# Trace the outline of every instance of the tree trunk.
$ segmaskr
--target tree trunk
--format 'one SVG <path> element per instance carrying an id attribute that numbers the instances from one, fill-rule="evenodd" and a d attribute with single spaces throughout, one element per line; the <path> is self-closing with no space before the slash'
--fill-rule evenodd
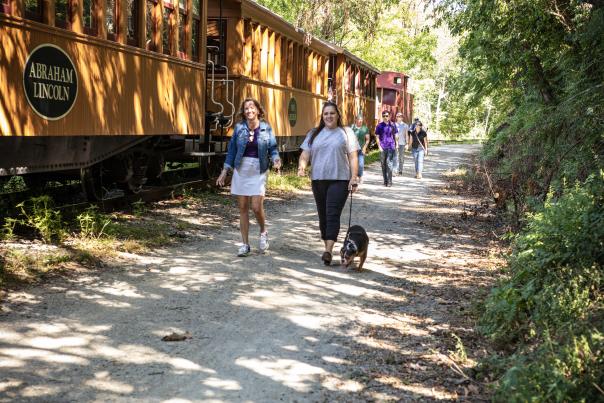
<path id="1" fill-rule="evenodd" d="M 539 57 L 535 55 L 535 54 L 528 44 L 524 43 L 523 46 L 528 54 L 528 58 L 530 74 L 530 79 L 539 91 L 545 104 L 551 104 L 555 99 L 553 88 L 547 79 L 542 63 Z"/>
<path id="2" fill-rule="evenodd" d="M 441 107 L 441 102 L 445 97 L 445 90 L 446 78 L 443 78 L 439 91 L 436 108 L 435 125 L 435 132 L 440 134 Z"/>

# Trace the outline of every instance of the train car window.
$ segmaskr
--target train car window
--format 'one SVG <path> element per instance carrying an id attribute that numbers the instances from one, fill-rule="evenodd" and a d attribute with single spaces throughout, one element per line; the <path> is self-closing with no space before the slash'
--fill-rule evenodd
<path id="1" fill-rule="evenodd" d="M 164 0 L 163 15 L 162 38 L 162 45 L 164 54 L 175 54 L 175 49 L 173 49 L 173 45 L 174 29 L 176 28 L 174 12 L 175 12 L 173 3 L 169 0 Z"/>
<path id="2" fill-rule="evenodd" d="M 157 3 L 153 0 L 146 0 L 146 5 L 145 9 L 146 17 L 145 22 L 146 20 L 146 38 L 145 49 L 153 51 L 157 50 L 154 43 L 153 39 L 154 35 L 157 31 L 157 26 L 156 22 L 153 17 L 153 11 Z"/>
<path id="3" fill-rule="evenodd" d="M 293 52 L 292 79 L 292 86 L 296 88 L 300 88 L 300 68 L 301 64 L 299 58 L 300 60 L 299 46 L 298 44 L 294 42 L 293 47 Z"/>
<path id="4" fill-rule="evenodd" d="M 226 64 L 226 30 L 227 28 L 226 19 L 218 20 L 220 19 L 208 19 L 207 26 L 207 36 L 208 58 L 214 62 L 217 68 Z"/>
<path id="5" fill-rule="evenodd" d="M 201 22 L 200 24 L 201 17 L 201 13 L 200 0 L 192 0 L 192 11 L 191 9 L 192 19 L 191 29 L 192 37 L 192 52 L 191 56 L 192 60 L 201 62 L 205 62 L 205 60 L 200 60 L 199 48 L 200 42 L 200 30 Z"/>
<path id="6" fill-rule="evenodd" d="M 137 41 L 138 31 L 138 8 L 139 0 L 127 0 L 127 42 L 129 45 L 136 46 L 138 45 Z"/>
<path id="7" fill-rule="evenodd" d="M 169 39 L 170 33 L 170 24 L 169 26 L 170 15 L 172 11 L 171 8 L 166 7 L 166 4 L 164 3 L 163 13 L 162 20 L 163 18 L 162 31 L 162 46 L 164 54 L 170 54 L 170 43 Z"/>
<path id="8" fill-rule="evenodd" d="M 117 28 L 116 13 L 116 0 L 106 0 L 105 7 L 105 24 L 107 32 L 107 38 L 111 40 L 116 40 L 116 35 L 118 27 Z"/>
<path id="9" fill-rule="evenodd" d="M 6 14 L 11 14 L 9 0 L 2 0 L 0 3 L 0 12 Z"/>
<path id="10" fill-rule="evenodd" d="M 187 59 L 186 46 L 185 39 L 185 29 L 187 18 L 187 13 L 188 11 L 186 7 L 186 1 L 180 0 L 179 3 L 179 11 L 178 28 L 179 32 L 178 45 L 178 56 L 184 59 Z"/>
<path id="11" fill-rule="evenodd" d="M 25 15 L 27 19 L 38 21 L 42 21 L 42 0 L 25 0 Z"/>
<path id="12" fill-rule="evenodd" d="M 347 62 L 345 65 L 344 84 L 344 88 L 345 92 L 349 92 L 351 86 L 350 83 L 351 67 Z"/>
<path id="13" fill-rule="evenodd" d="M 328 97 L 336 102 L 336 55 L 330 55 L 328 63 L 328 81 L 327 79 L 328 85 Z"/>
<path id="14" fill-rule="evenodd" d="M 288 44 L 287 46 L 288 41 L 285 37 L 281 37 L 280 44 L 281 48 L 280 52 L 281 58 L 280 56 L 279 75 L 279 80 L 278 84 L 286 85 L 287 77 L 287 58 Z"/>
<path id="15" fill-rule="evenodd" d="M 97 35 L 96 25 L 93 18 L 94 14 L 93 9 L 95 3 L 91 0 L 83 0 L 83 22 L 84 32 L 90 35 Z"/>
<path id="16" fill-rule="evenodd" d="M 68 28 L 69 18 L 69 9 L 67 0 L 55 0 L 55 26 L 62 28 Z"/>
<path id="17" fill-rule="evenodd" d="M 199 16 L 194 15 L 192 23 L 192 60 L 203 62 L 199 57 L 199 45 L 200 25 L 200 21 Z"/>

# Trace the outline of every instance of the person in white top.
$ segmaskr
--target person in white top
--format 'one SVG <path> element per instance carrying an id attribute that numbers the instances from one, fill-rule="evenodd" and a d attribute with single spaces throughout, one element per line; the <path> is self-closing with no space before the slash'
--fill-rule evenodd
<path id="1" fill-rule="evenodd" d="M 407 144 L 407 139 L 409 127 L 403 120 L 403 115 L 400 111 L 396 115 L 396 124 L 397 130 L 398 148 L 397 152 L 398 160 L 398 164 L 396 165 L 398 168 L 398 175 L 403 175 L 404 157 L 404 152 L 408 149 Z"/>
<path id="2" fill-rule="evenodd" d="M 348 196 L 349 192 L 356 192 L 358 185 L 358 158 L 357 154 L 360 148 L 356 137 L 351 129 L 342 125 L 340 113 L 336 104 L 328 101 L 323 105 L 321 119 L 319 125 L 308 133 L 301 146 L 302 152 L 299 159 L 298 176 L 306 176 L 306 166 L 311 165 L 311 177 L 312 189 L 318 212 L 321 237 L 324 243 L 324 252 L 321 258 L 324 264 L 330 266 L 332 258 L 332 251 L 340 230 L 340 217 Z"/>
<path id="3" fill-rule="evenodd" d="M 217 186 L 224 186 L 228 172 L 232 170 L 233 174 L 231 185 L 231 193 L 237 196 L 240 212 L 240 229 L 243 242 L 236 256 L 241 257 L 248 256 L 251 251 L 249 240 L 249 212 L 250 206 L 260 228 L 259 249 L 262 254 L 268 249 L 269 245 L 264 206 L 264 199 L 267 176 L 271 161 L 274 169 L 279 169 L 281 165 L 276 138 L 270 125 L 264 120 L 265 112 L 263 108 L 255 98 L 247 98 L 242 102 L 238 116 L 240 120 L 235 126 L 229 145 L 223 169 L 216 182 Z"/>

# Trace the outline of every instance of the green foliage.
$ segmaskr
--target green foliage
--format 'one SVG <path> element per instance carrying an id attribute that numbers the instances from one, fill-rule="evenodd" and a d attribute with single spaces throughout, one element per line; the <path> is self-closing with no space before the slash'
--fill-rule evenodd
<path id="1" fill-rule="evenodd" d="M 4 220 L 1 232 L 0 233 L 1 234 L 0 239 L 6 240 L 10 240 L 14 239 L 14 230 L 16 226 L 20 223 L 20 220 L 15 218 L 9 217 L 5 217 Z"/>
<path id="2" fill-rule="evenodd" d="M 42 238 L 46 242 L 60 241 L 65 235 L 63 224 L 60 211 L 54 209 L 54 204 L 52 200 L 49 196 L 41 196 L 37 197 L 33 197 L 28 200 L 17 205 L 17 207 L 22 211 L 18 223 L 34 229 Z"/>
<path id="3" fill-rule="evenodd" d="M 107 216 L 99 211 L 98 207 L 93 205 L 89 207 L 83 212 L 76 217 L 78 222 L 81 236 L 88 238 L 100 238 L 104 233 L 105 228 L 111 223 L 111 219 Z"/>
<path id="4" fill-rule="evenodd" d="M 602 385 L 604 378 L 604 275 L 604 171 L 571 188 L 564 188 L 560 197 L 550 194 L 544 206 L 529 216 L 526 228 L 515 238 L 513 251 L 508 263 L 508 276 L 492 292 L 487 301 L 481 324 L 483 331 L 500 345 L 516 349 L 509 368 L 501 380 L 499 396 L 510 401 L 592 401 L 601 396 L 593 384 Z"/>
<path id="5" fill-rule="evenodd" d="M 460 337 L 454 333 L 451 334 L 455 341 L 455 351 L 451 352 L 451 354 L 454 360 L 459 362 L 463 364 L 467 361 L 467 354 L 464 346 L 462 341 Z"/>
<path id="6" fill-rule="evenodd" d="M 362 29 L 367 35 L 371 36 L 376 28 L 375 22 L 383 11 L 396 4 L 397 0 L 378 0 L 371 2 L 362 2 L 350 0 L 327 0 L 319 2 L 304 0 L 259 0 L 258 2 L 275 12 L 294 25 L 318 37 L 339 45 L 343 45 L 349 40 L 350 33 L 355 29 Z"/>
<path id="7" fill-rule="evenodd" d="M 141 200 L 137 201 L 132 203 L 132 211 L 134 215 L 138 217 L 142 217 L 147 211 L 147 207 L 145 202 Z"/>
<path id="8" fill-rule="evenodd" d="M 291 170 L 290 171 L 282 172 L 280 175 L 271 173 L 268 177 L 267 185 L 267 189 L 271 191 L 292 192 L 298 189 L 310 188 L 310 181 L 308 177 L 300 177 L 297 175 L 297 171 Z"/>
<path id="9" fill-rule="evenodd" d="M 22 177 L 16 175 L 11 177 L 8 180 L 0 182 L 0 193 L 6 193 L 22 191 L 26 189 L 27 187 Z"/>
<path id="10" fill-rule="evenodd" d="M 556 341 L 544 335 L 544 342 L 533 351 L 528 351 L 524 354 L 514 356 L 514 365 L 507 371 L 495 396 L 495 401 L 516 402 L 593 402 L 602 400 L 602 392 L 598 389 L 604 382 L 604 336 L 601 331 L 593 327 L 576 330 L 572 333 L 561 337 Z"/>
<path id="11" fill-rule="evenodd" d="M 493 105 L 490 128 L 497 129 L 504 123 L 513 124 L 518 114 L 533 108 L 539 108 L 544 105 L 554 108 L 546 111 L 552 117 L 556 116 L 557 109 L 568 109 L 565 104 L 569 102 L 585 106 L 591 105 L 581 100 L 593 92 L 600 93 L 595 104 L 602 104 L 601 89 L 604 75 L 604 7 L 586 4 L 591 2 L 568 1 L 556 2 L 545 0 L 513 0 L 505 2 L 487 2 L 479 0 L 445 0 L 437 2 L 436 10 L 440 22 L 446 24 L 454 35 L 460 38 L 459 52 L 461 65 L 451 73 L 447 110 L 455 110 L 457 115 L 463 115 L 464 110 L 458 103 L 466 104 L 468 110 L 477 107 L 479 113 L 484 113 L 486 98 L 490 99 Z M 584 109 L 578 114 L 562 114 L 570 122 L 586 115 Z M 550 141 L 561 132 L 560 127 L 548 133 L 547 137 Z M 602 120 L 600 115 L 599 131 L 596 135 L 601 136 Z M 536 129 L 525 125 L 526 130 Z M 594 107 L 593 114 L 597 115 L 598 111 Z M 501 131 L 493 130 L 496 135 Z M 461 121 L 455 118 L 454 123 Z"/>
<path id="12" fill-rule="evenodd" d="M 375 149 L 370 151 L 369 151 L 367 155 L 365 157 L 365 164 L 366 166 L 375 162 L 380 161 L 380 154 L 379 150 Z"/>

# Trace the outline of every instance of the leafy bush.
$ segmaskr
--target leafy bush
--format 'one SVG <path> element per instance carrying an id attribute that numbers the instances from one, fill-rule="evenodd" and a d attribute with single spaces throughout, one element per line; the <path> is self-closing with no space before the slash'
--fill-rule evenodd
<path id="1" fill-rule="evenodd" d="M 100 212 L 99 211 L 97 206 L 90 206 L 83 212 L 76 217 L 79 224 L 81 235 L 86 238 L 100 238 L 104 233 L 105 229 L 111 222 L 110 218 Z"/>
<path id="2" fill-rule="evenodd" d="M 38 197 L 33 197 L 28 200 L 17 205 L 21 210 L 21 218 L 19 224 L 25 225 L 37 231 L 45 242 L 59 241 L 64 237 L 65 233 L 63 226 L 62 219 L 60 211 L 55 210 L 53 200 L 48 196 L 40 196 Z"/>
<path id="3" fill-rule="evenodd" d="M 528 401 L 537 402 L 589 402 L 602 401 L 603 395 L 600 385 L 604 385 L 604 333 L 594 328 L 585 327 L 577 331 L 566 335 L 561 335 L 556 339 L 551 338 L 546 334 L 542 343 L 534 350 L 513 356 L 514 366 L 507 371 L 495 396 L 495 401 L 516 402 L 524 402 Z"/>
<path id="4" fill-rule="evenodd" d="M 578 400 L 592 401 L 604 397 L 597 388 L 604 384 L 604 279 L 604 171 L 571 188 L 565 188 L 559 199 L 551 192 L 543 207 L 529 216 L 526 228 L 515 239 L 513 252 L 508 261 L 508 276 L 492 292 L 487 301 L 481 324 L 483 331 L 500 345 L 516 349 L 511 366 L 502 378 L 498 397 L 513 401 L 574 401 Z"/>

